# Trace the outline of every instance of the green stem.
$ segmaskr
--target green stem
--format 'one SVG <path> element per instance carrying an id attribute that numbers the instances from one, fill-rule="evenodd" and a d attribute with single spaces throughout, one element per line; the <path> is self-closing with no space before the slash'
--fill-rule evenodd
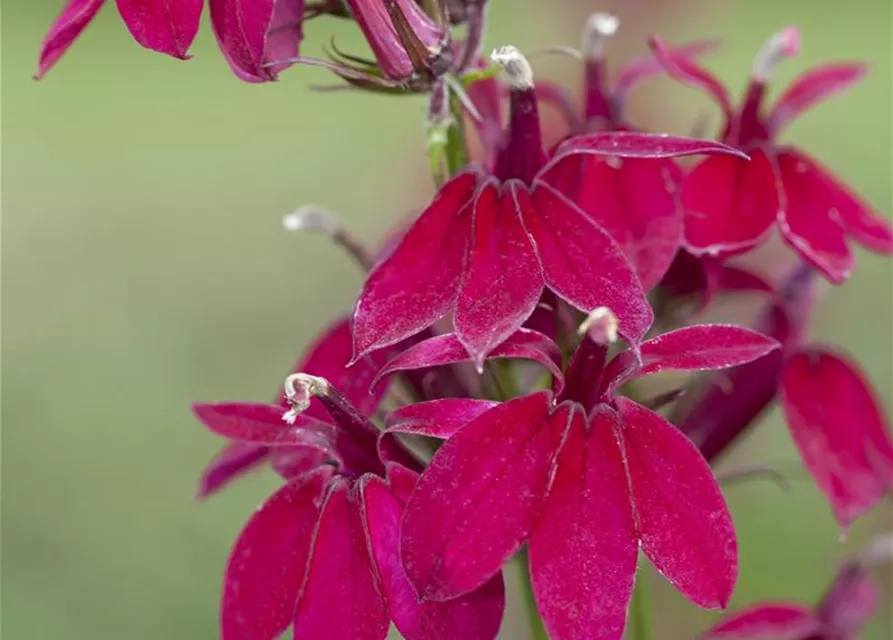
<path id="1" fill-rule="evenodd" d="M 640 571 L 639 579 L 637 581 L 630 605 L 629 628 L 629 636 L 630 640 L 649 640 L 651 636 L 650 629 L 650 621 L 647 582 L 647 576 Z"/>
<path id="2" fill-rule="evenodd" d="M 523 547 L 517 557 L 521 581 L 521 592 L 525 611 L 527 615 L 528 623 L 528 633 L 530 640 L 550 640 L 538 611 L 529 572 L 528 555 L 527 548 Z"/>

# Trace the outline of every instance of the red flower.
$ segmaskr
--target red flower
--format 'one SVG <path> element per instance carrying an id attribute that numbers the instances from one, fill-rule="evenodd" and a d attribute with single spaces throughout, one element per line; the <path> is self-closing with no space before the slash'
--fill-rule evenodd
<path id="1" fill-rule="evenodd" d="M 754 325 L 755 329 L 778 340 L 784 348 L 753 362 L 724 373 L 721 381 L 707 381 L 703 393 L 677 411 L 674 421 L 695 443 L 708 460 L 720 454 L 765 410 L 778 394 L 792 436 L 806 467 L 828 499 L 841 526 L 845 528 L 889 493 L 893 484 L 893 448 L 884 409 L 856 364 L 844 356 L 826 347 L 807 344 L 807 324 L 812 306 L 811 268 L 804 264 L 785 283 Z"/>
<path id="2" fill-rule="evenodd" d="M 893 232 L 889 224 L 813 158 L 791 145 L 778 146 L 777 137 L 794 118 L 831 96 L 845 91 L 864 77 L 866 65 L 851 63 L 828 64 L 807 71 L 794 81 L 767 114 L 761 111 L 769 77 L 780 59 L 796 55 L 799 48 L 799 33 L 791 27 L 774 35 L 758 54 L 743 105 L 736 111 L 723 84 L 692 60 L 667 50 L 656 38 L 651 46 L 671 76 L 705 90 L 720 106 L 726 119 L 722 139 L 748 152 L 752 161 L 745 166 L 723 158 L 709 158 L 694 168 L 685 178 L 681 195 L 686 214 L 686 245 L 696 255 L 727 256 L 745 252 L 762 243 L 776 223 L 786 242 L 835 284 L 847 279 L 854 261 L 847 242 L 848 238 L 876 251 L 893 254 Z"/>
<path id="3" fill-rule="evenodd" d="M 851 640 L 858 637 L 860 631 L 880 603 L 880 594 L 877 586 L 860 563 L 851 561 L 841 569 L 834 582 L 816 606 L 812 607 L 792 602 L 764 602 L 732 615 L 703 634 L 700 640 L 813 640 L 819 638 L 826 640 Z"/>
<path id="4" fill-rule="evenodd" d="M 226 571 L 221 616 L 223 640 L 274 640 L 291 625 L 295 636 L 385 640 L 391 619 L 407 640 L 451 640 L 457 637 L 492 640 L 499 630 L 504 604 L 503 579 L 499 573 L 468 594 L 446 603 L 419 603 L 398 559 L 398 531 L 406 499 L 415 484 L 417 461 L 393 439 L 379 443 L 378 431 L 346 398 L 323 379 L 296 373 L 286 383 L 291 408 L 283 416 L 282 407 L 238 403 L 194 406 L 195 415 L 213 431 L 228 438 L 272 448 L 289 447 L 314 448 L 320 455 L 316 462 L 295 469 L 284 486 L 271 496 L 249 520 L 234 545 Z M 328 414 L 325 419 L 306 415 L 313 397 L 319 398 Z"/>
<path id="5" fill-rule="evenodd" d="M 643 159 L 582 155 L 576 155 L 564 162 L 546 178 L 606 230 L 620 246 L 635 269 L 645 291 L 652 289 L 667 271 L 682 242 L 684 225 L 678 194 L 682 173 L 672 159 Z M 613 84 L 609 83 L 606 71 L 605 51 L 620 22 L 612 14 L 596 13 L 588 18 L 583 37 L 583 55 L 585 62 L 585 101 L 582 118 L 560 88 L 548 83 L 537 86 L 539 99 L 556 103 L 566 115 L 574 133 L 589 131 L 631 131 L 623 112 L 630 91 L 641 82 L 663 72 L 663 68 L 654 57 L 641 58 L 623 66 Z M 697 42 L 673 50 L 676 55 L 691 59 L 713 47 L 711 42 Z"/>
<path id="6" fill-rule="evenodd" d="M 350 327 L 348 319 L 344 318 L 335 322 L 324 330 L 309 347 L 292 371 L 303 372 L 325 378 L 342 391 L 346 397 L 363 416 L 371 416 L 377 409 L 386 390 L 382 385 L 370 394 L 371 385 L 377 371 L 387 361 L 388 353 L 376 353 L 364 358 L 348 369 L 347 365 L 352 352 Z M 247 443 L 238 439 L 226 446 L 208 465 L 203 473 L 197 495 L 198 499 L 204 499 L 222 488 L 235 478 L 265 462 L 270 462 L 273 468 L 287 476 L 294 475 L 295 466 L 308 465 L 310 469 L 319 461 L 318 449 L 306 446 L 287 447 L 279 446 L 273 448 L 257 443 Z M 328 414 L 318 400 L 313 400 L 303 415 L 325 421 Z M 288 408 L 287 400 L 278 393 L 279 414 Z"/>
<path id="7" fill-rule="evenodd" d="M 658 414 L 614 393 L 627 380 L 662 371 L 688 371 L 728 367 L 755 359 L 778 347 L 772 340 L 745 329 L 718 325 L 687 327 L 641 343 L 641 359 L 625 351 L 605 365 L 607 347 L 585 338 L 570 362 L 565 379 L 555 374 L 552 390 L 528 394 L 497 405 L 474 400 L 435 401 L 405 409 L 389 419 L 389 430 L 449 438 L 432 459 L 407 503 L 402 530 L 401 554 L 407 575 L 423 600 L 444 601 L 470 592 L 487 582 L 525 541 L 529 541 L 531 575 L 538 606 L 553 639 L 621 637 L 640 545 L 658 568 L 680 591 L 702 607 L 724 607 L 737 577 L 737 554 L 734 530 L 724 500 L 709 467 L 688 439 Z M 391 361 L 382 371 L 383 376 L 410 366 L 430 366 L 464 356 L 459 338 L 450 334 L 419 343 Z M 527 331 L 508 340 L 501 356 L 533 358 L 554 370 L 558 349 L 543 336 Z M 616 337 L 616 317 L 599 309 L 592 330 L 598 337 Z"/>
<path id="8" fill-rule="evenodd" d="M 637 278 L 616 243 L 561 192 L 543 178 L 566 157 L 576 154 L 594 154 L 646 158 L 729 152 L 725 146 L 688 139 L 622 132 L 581 135 L 564 142 L 549 162 L 543 149 L 531 71 L 525 59 L 512 47 L 496 53 L 496 60 L 507 68 L 511 86 L 511 120 L 491 171 L 471 166 L 447 182 L 393 250 L 371 272 L 359 296 L 354 315 L 355 358 L 414 335 L 452 311 L 456 335 L 479 367 L 490 351 L 518 329 L 531 314 L 546 286 L 574 307 L 587 312 L 599 306 L 610 306 L 619 316 L 621 333 L 635 344 L 651 326 L 652 314 Z"/>
<path id="9" fill-rule="evenodd" d="M 181 59 L 186 59 L 188 50 L 197 32 L 204 0 L 177 0 L 171 3 L 160 0 L 117 0 L 117 6 L 122 19 L 135 40 L 146 48 Z M 34 77 L 39 79 L 49 70 L 68 49 L 92 20 L 106 0 L 69 0 L 51 27 L 41 46 L 38 71 Z"/>

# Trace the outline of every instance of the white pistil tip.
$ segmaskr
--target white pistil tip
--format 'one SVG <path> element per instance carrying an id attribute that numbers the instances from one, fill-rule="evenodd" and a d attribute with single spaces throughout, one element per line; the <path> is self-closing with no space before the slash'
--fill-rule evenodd
<path id="1" fill-rule="evenodd" d="M 582 336 L 587 334 L 599 344 L 608 344 L 616 342 L 618 339 L 619 321 L 615 314 L 607 307 L 598 307 L 592 311 L 578 328 L 578 334 Z"/>
<path id="2" fill-rule="evenodd" d="M 297 373 L 288 376 L 284 383 L 284 392 L 290 408 L 282 414 L 282 419 L 289 424 L 294 424 L 298 416 L 309 407 L 312 397 L 325 394 L 329 386 L 328 381 L 323 378 L 303 373 Z"/>
<path id="3" fill-rule="evenodd" d="M 336 217 L 324 208 L 314 205 L 305 205 L 291 213 L 284 216 L 282 222 L 286 231 L 293 232 L 308 230 L 317 231 L 329 237 L 335 237 L 340 231 L 340 225 Z"/>
<path id="4" fill-rule="evenodd" d="M 616 33 L 619 27 L 619 21 L 618 17 L 612 14 L 603 12 L 597 12 L 589 16 L 585 25 L 582 42 L 582 51 L 584 56 L 588 59 L 601 59 L 604 55 L 605 42 Z"/>
<path id="5" fill-rule="evenodd" d="M 533 88 L 533 74 L 529 63 L 523 54 L 515 47 L 510 45 L 499 48 L 493 51 L 491 55 L 491 61 L 496 64 L 500 65 L 505 70 L 510 87 L 515 90 L 527 90 Z"/>
<path id="6" fill-rule="evenodd" d="M 801 41 L 800 31 L 797 27 L 789 26 L 775 33 L 767 40 L 754 59 L 753 68 L 753 75 L 756 80 L 764 82 L 769 80 L 778 64 L 784 59 L 794 57 L 800 53 Z"/>

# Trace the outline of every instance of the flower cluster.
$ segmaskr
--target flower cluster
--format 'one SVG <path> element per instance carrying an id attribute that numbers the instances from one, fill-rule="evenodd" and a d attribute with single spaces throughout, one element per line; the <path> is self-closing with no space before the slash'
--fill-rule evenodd
<path id="1" fill-rule="evenodd" d="M 738 552 L 734 525 L 712 466 L 777 398 L 804 463 L 844 528 L 888 494 L 893 484 L 893 450 L 885 413 L 857 365 L 844 353 L 808 340 L 818 277 L 840 285 L 854 266 L 849 239 L 881 253 L 893 253 L 893 229 L 807 152 L 778 141 L 785 126 L 806 109 L 853 86 L 867 72 L 863 64 L 829 64 L 801 74 L 767 113 L 762 103 L 776 65 L 798 54 L 800 33 L 791 27 L 772 35 L 757 54 L 740 108 L 699 60 L 717 44 L 705 41 L 674 47 L 652 37 L 649 54 L 626 65 L 608 82 L 606 52 L 619 24 L 613 16 L 595 13 L 586 24 L 582 52 L 585 100 L 578 106 L 561 85 L 537 79 L 525 55 L 509 45 L 481 58 L 487 0 L 431 2 L 408 0 L 209 0 L 210 19 L 222 51 L 237 76 L 251 82 L 269 81 L 295 62 L 325 67 L 359 89 L 429 96 L 428 154 L 438 193 L 376 252 L 361 244 L 329 212 L 304 208 L 286 218 L 285 228 L 318 230 L 349 252 L 367 273 L 353 311 L 327 327 L 285 379 L 284 392 L 270 403 L 195 404 L 195 416 L 228 443 L 203 473 L 198 496 L 205 499 L 251 469 L 268 465 L 283 483 L 248 520 L 233 548 L 225 574 L 220 625 L 225 640 L 272 640 L 291 627 L 295 637 L 384 640 L 392 623 L 407 640 L 494 639 L 506 604 L 502 569 L 515 554 L 526 559 L 525 574 L 548 637 L 558 640 L 620 639 L 626 626 L 640 549 L 677 591 L 702 608 L 725 608 L 738 580 Z M 861 559 L 846 566 L 825 599 L 814 609 L 787 603 L 760 604 L 711 628 L 705 637 L 851 638 L 878 599 Z M 719 105 L 725 119 L 717 141 L 654 133 L 628 121 L 624 108 L 633 87 L 660 73 L 706 90 Z M 118 1 L 118 10 L 136 41 L 148 48 L 184 59 L 197 29 L 203 0 Z M 308 19 L 321 13 L 353 19 L 368 41 L 374 61 L 335 51 L 329 61 L 301 57 L 299 47 Z M 71 0 L 43 43 L 39 76 L 55 63 L 100 8 L 102 0 Z M 798 262 L 787 274 L 758 273 L 737 258 L 766 243 L 776 226 Z M 763 307 L 750 327 L 695 322 L 718 298 L 757 295 Z M 568 127 L 555 146 L 544 144 L 539 112 L 542 101 L 560 107 Z M 469 159 L 466 126 L 477 131 L 482 157 Z M 642 380 L 652 375 L 667 383 L 658 389 Z"/>

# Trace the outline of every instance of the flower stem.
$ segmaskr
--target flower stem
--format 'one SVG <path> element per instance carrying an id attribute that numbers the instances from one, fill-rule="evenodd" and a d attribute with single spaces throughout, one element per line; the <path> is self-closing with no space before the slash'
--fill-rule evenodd
<path id="1" fill-rule="evenodd" d="M 630 606 L 629 627 L 629 636 L 630 640 L 649 640 L 651 635 L 647 583 L 647 576 L 640 573 L 640 576 L 636 583 Z"/>
<path id="2" fill-rule="evenodd" d="M 538 611 L 530 577 L 527 548 L 523 547 L 516 558 L 520 569 L 521 583 L 520 585 L 524 608 L 527 615 L 528 623 L 528 637 L 532 640 L 550 640 Z"/>

